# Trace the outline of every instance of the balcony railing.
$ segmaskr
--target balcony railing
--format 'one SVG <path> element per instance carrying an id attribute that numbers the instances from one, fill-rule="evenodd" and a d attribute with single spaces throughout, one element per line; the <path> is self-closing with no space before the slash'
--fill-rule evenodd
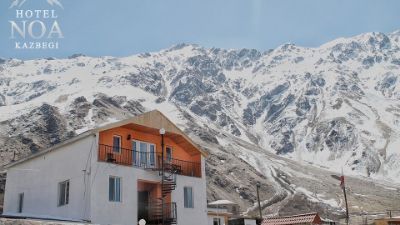
<path id="1" fill-rule="evenodd" d="M 99 144 L 99 148 L 98 157 L 99 161 L 101 161 L 123 165 L 155 170 L 161 170 L 162 166 L 162 158 L 161 153 L 153 152 L 145 152 L 135 151 L 131 149 L 119 148 L 112 146 L 101 144 Z M 168 158 L 164 154 L 164 170 L 173 172 L 177 174 L 182 175 L 196 177 L 201 177 L 201 164 L 197 162 L 186 161 L 178 159 L 172 158 Z"/>

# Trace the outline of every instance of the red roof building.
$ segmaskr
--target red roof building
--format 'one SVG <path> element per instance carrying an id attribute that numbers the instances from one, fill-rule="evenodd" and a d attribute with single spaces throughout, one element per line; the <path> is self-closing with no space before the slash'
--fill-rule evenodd
<path id="1" fill-rule="evenodd" d="M 322 224 L 322 220 L 321 219 L 317 213 L 311 213 L 307 214 L 303 214 L 290 216 L 282 217 L 267 218 L 263 220 L 262 225 L 309 225 Z"/>

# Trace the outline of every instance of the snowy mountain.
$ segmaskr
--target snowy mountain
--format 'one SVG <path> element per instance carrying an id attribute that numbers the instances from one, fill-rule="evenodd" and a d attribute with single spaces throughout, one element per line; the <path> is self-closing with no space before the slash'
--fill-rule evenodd
<path id="1" fill-rule="evenodd" d="M 255 199 L 251 182 L 262 179 L 265 183 L 265 210 L 272 214 L 277 212 L 271 209 L 287 209 L 289 201 L 321 202 L 328 208 L 334 208 L 340 215 L 343 205 L 339 198 L 340 190 L 325 185 L 338 183 L 329 174 L 343 170 L 361 187 L 368 184 L 371 189 L 365 191 L 376 194 L 381 184 L 388 190 L 380 196 L 375 196 L 381 203 L 380 209 L 395 207 L 393 200 L 399 190 L 400 164 L 400 152 L 397 148 L 400 144 L 400 87 L 399 83 L 400 53 L 400 31 L 389 34 L 368 33 L 353 37 L 338 39 L 316 48 L 307 48 L 286 44 L 265 53 L 250 49 L 226 50 L 217 48 L 207 49 L 199 46 L 182 44 L 163 51 L 121 58 L 109 57 L 94 58 L 76 54 L 66 59 L 41 59 L 24 61 L 16 59 L 0 59 L 0 153 L 3 163 L 30 154 L 94 127 L 153 109 L 159 109 L 201 143 L 211 154 L 208 164 L 210 199 L 228 197 L 237 201 L 244 207 L 251 206 Z M 238 176 L 241 170 L 252 173 L 248 176 Z M 357 207 L 362 207 L 363 201 L 359 200 Z M 313 204 L 312 209 L 322 206 Z"/>

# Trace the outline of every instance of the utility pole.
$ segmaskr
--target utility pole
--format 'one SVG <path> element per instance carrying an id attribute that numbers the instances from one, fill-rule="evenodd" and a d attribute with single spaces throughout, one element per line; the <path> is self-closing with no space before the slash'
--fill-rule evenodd
<path id="1" fill-rule="evenodd" d="M 348 203 L 347 199 L 346 188 L 344 184 L 344 182 L 342 186 L 345 202 L 346 208 L 346 224 L 350 223 L 349 222 L 349 216 Z"/>
<path id="2" fill-rule="evenodd" d="M 165 129 L 163 128 L 160 129 L 161 141 L 161 164 L 162 162 L 161 171 L 162 180 L 161 185 L 161 207 L 162 221 L 162 225 L 164 225 L 164 198 L 162 188 L 163 190 L 164 182 L 164 139 Z"/>
<path id="3" fill-rule="evenodd" d="M 257 182 L 256 186 L 257 192 L 258 205 L 259 211 L 259 216 L 262 221 L 262 211 L 260 201 L 259 193 L 259 189 L 261 186 L 260 182 Z"/>

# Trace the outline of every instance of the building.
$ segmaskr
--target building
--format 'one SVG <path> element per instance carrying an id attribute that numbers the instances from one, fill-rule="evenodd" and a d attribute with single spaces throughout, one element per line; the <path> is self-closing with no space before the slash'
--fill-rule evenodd
<path id="1" fill-rule="evenodd" d="M 138 220 L 145 219 L 148 224 L 160 224 L 203 225 L 207 223 L 206 183 L 205 170 L 205 153 L 182 131 L 177 127 L 159 111 L 151 111 L 120 122 L 91 130 L 53 147 L 11 164 L 7 166 L 7 175 L 3 215 L 8 216 L 55 219 L 73 221 L 83 221 L 100 224 L 119 224 L 126 225 L 137 224 Z"/>
<path id="2" fill-rule="evenodd" d="M 227 209 L 223 208 L 210 208 L 210 207 L 206 210 L 208 210 L 208 214 L 207 212 L 208 218 L 208 225 L 228 225 L 229 223 L 229 219 L 232 215 L 232 213 L 229 213 Z"/>
<path id="3" fill-rule="evenodd" d="M 400 217 L 387 217 L 389 218 L 385 218 L 375 219 L 374 224 L 377 225 L 400 225 Z"/>
<path id="4" fill-rule="evenodd" d="M 262 225 L 308 225 L 323 224 L 321 219 L 317 213 L 310 213 L 308 214 L 304 214 L 289 216 L 281 217 L 267 218 L 263 220 Z"/>
<path id="5" fill-rule="evenodd" d="M 256 225 L 256 219 L 247 216 L 243 216 L 241 212 L 240 213 L 240 208 L 238 204 L 227 200 L 218 200 L 208 204 L 208 225 Z"/>
<path id="6" fill-rule="evenodd" d="M 256 222 L 261 220 L 259 220 L 254 218 L 248 217 L 239 217 L 237 218 L 231 218 L 229 221 L 229 225 L 254 225 L 261 224 Z"/>

